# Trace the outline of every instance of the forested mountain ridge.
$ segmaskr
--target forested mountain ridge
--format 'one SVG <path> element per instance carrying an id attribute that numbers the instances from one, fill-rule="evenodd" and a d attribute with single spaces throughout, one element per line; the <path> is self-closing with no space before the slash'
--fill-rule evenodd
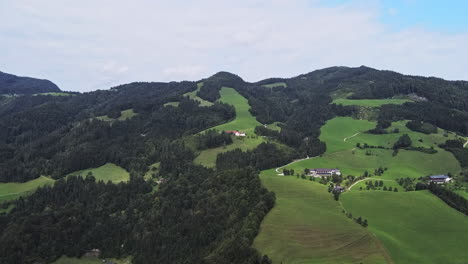
<path id="1" fill-rule="evenodd" d="M 52 92 L 61 92 L 58 86 L 48 80 L 45 80 L 28 77 L 21 77 L 14 75 L 2 72 L 0 72 L 0 94 L 32 94 Z"/>
<path id="2" fill-rule="evenodd" d="M 260 255 L 251 246 L 263 218 L 275 203 L 275 195 L 262 187 L 257 170 L 278 167 L 294 159 L 322 155 L 328 147 L 319 138 L 321 128 L 326 121 L 338 116 L 359 116 L 362 107 L 332 104 L 336 97 L 359 99 L 377 99 L 401 96 L 409 100 L 403 105 L 384 105 L 372 110 L 379 128 L 389 122 L 409 119 L 427 123 L 468 136 L 468 82 L 411 76 L 368 68 L 331 67 L 290 78 L 273 78 L 251 83 L 234 74 L 222 72 L 196 82 L 139 82 L 122 85 L 103 91 L 97 91 L 65 97 L 43 96 L 0 97 L 0 182 L 23 182 L 45 175 L 57 180 L 54 187 L 45 187 L 30 196 L 5 204 L 14 207 L 9 213 L 0 215 L 0 263 L 50 263 L 63 255 L 77 257 L 94 248 L 102 249 L 102 257 L 117 257 L 132 256 L 135 263 L 270 263 L 269 259 Z M 278 124 L 280 130 L 272 130 L 262 126 L 255 127 L 255 134 L 269 139 L 249 151 L 233 150 L 218 155 L 215 169 L 192 164 L 198 150 L 233 143 L 225 133 L 201 132 L 234 119 L 237 114 L 233 106 L 218 101 L 222 87 L 231 87 L 248 100 L 251 114 L 262 124 Z M 117 184 L 99 182 L 91 174 L 86 178 L 67 176 L 74 172 L 107 164 L 114 163 L 130 172 L 130 182 Z M 198 90 L 197 96 L 214 104 L 205 107 L 187 95 Z M 143 179 L 153 164 L 160 164 L 153 174 L 159 181 Z M 468 156 L 463 148 L 455 151 L 461 157 Z M 425 100 L 411 100 L 416 96 Z M 129 111 L 132 115 L 121 119 Z"/>

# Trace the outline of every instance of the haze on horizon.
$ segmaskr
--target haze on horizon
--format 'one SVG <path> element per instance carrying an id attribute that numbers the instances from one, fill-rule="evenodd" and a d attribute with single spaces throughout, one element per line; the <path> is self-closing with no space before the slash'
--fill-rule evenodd
<path id="1" fill-rule="evenodd" d="M 468 19 L 463 12 L 468 9 L 468 3 L 460 0 L 451 2 L 412 0 L 335 0 L 331 1 L 313 0 L 284 0 L 222 1 L 206 0 L 186 2 L 181 0 L 169 1 L 138 0 L 134 1 L 113 0 L 91 1 L 52 0 L 48 1 L 15 0 L 0 2 L 0 71 L 51 80 L 64 90 L 83 91 L 106 89 L 119 84 L 135 81 L 160 81 L 197 80 L 222 70 L 238 74 L 249 82 L 271 77 L 289 77 L 321 68 L 333 66 L 366 66 L 409 74 L 440 77 L 451 80 L 461 79 L 468 80 Z"/>

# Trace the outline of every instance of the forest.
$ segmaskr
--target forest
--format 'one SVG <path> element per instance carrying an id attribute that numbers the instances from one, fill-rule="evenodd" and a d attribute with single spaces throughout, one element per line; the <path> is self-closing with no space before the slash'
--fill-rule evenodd
<path id="1" fill-rule="evenodd" d="M 275 194 L 262 187 L 258 171 L 278 167 L 298 158 L 318 156 L 326 152 L 327 145 L 319 140 L 320 130 L 326 121 L 338 116 L 355 116 L 361 110 L 357 107 L 332 104 L 332 93 L 349 92 L 354 99 L 373 99 L 416 94 L 426 100 L 417 100 L 400 105 L 383 105 L 376 110 L 377 127 L 369 133 L 382 133 L 396 120 L 416 120 L 407 124 L 410 129 L 433 134 L 435 126 L 468 136 L 468 83 L 404 75 L 362 67 L 356 68 L 332 67 L 289 78 L 276 78 L 250 83 L 231 73 L 220 72 L 204 80 L 196 96 L 214 103 L 207 107 L 183 94 L 197 90 L 197 82 L 141 82 L 122 85 L 106 90 L 66 96 L 34 96 L 26 94 L 16 97 L 0 97 L 0 182 L 23 182 L 47 175 L 57 180 L 53 186 L 45 186 L 30 195 L 3 205 L 12 208 L 10 212 L 0 214 L 0 263 L 50 263 L 63 255 L 78 257 L 94 248 L 100 248 L 102 257 L 132 257 L 134 263 L 272 263 L 267 256 L 262 256 L 251 246 L 262 220 L 275 203 Z M 233 144 L 231 135 L 209 129 L 233 119 L 237 115 L 233 106 L 218 102 L 221 87 L 232 87 L 248 100 L 252 113 L 261 124 L 278 123 L 279 131 L 260 126 L 255 127 L 256 135 L 265 137 L 265 142 L 248 151 L 237 149 L 218 154 L 215 169 L 192 164 L 198 151 Z M 130 172 L 130 181 L 117 184 L 99 181 L 91 174 L 84 177 L 69 176 L 75 171 L 102 166 L 110 161 Z M 464 168 L 468 165 L 468 156 L 461 142 L 448 141 L 443 147 L 455 154 Z M 461 211 L 466 209 L 463 201 L 434 187 L 432 192 Z M 155 174 L 160 182 L 142 179 L 152 163 L 160 164 Z M 395 150 L 412 146 L 407 134 L 395 143 Z M 121 121 L 122 113 L 131 110 L 134 115 Z M 195 140 L 195 149 L 186 144 L 187 139 Z M 286 85 L 269 87 L 264 85 L 279 82 Z M 177 101 L 178 105 L 167 104 Z"/>

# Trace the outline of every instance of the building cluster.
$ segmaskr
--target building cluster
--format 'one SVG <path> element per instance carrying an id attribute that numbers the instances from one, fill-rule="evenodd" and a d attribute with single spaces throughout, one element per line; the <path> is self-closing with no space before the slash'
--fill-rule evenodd
<path id="1" fill-rule="evenodd" d="M 224 131 L 228 134 L 232 134 L 236 136 L 245 137 L 246 135 L 246 133 L 235 130 L 234 131 L 228 130 L 229 131 Z"/>

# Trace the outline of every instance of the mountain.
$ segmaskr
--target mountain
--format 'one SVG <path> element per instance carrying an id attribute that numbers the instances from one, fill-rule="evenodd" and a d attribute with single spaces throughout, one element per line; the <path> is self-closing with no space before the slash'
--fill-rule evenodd
<path id="1" fill-rule="evenodd" d="M 101 258 L 131 258 L 133 263 L 250 263 L 265 264 L 295 257 L 331 263 L 372 263 L 371 258 L 380 263 L 410 263 L 422 253 L 412 246 L 412 254 L 398 255 L 396 241 L 402 245 L 418 245 L 439 239 L 426 230 L 418 241 L 417 234 L 386 229 L 385 219 L 400 217 L 409 211 L 426 215 L 430 211 L 424 201 L 430 201 L 441 215 L 451 215 L 444 221 L 462 226 L 466 221 L 462 213 L 468 212 L 463 189 L 468 187 L 468 149 L 463 147 L 468 136 L 468 83 L 382 71 L 363 66 L 358 68 L 332 67 L 288 78 L 272 78 L 249 83 L 233 73 L 222 72 L 198 81 L 168 82 L 135 82 L 103 90 L 69 96 L 36 96 L 0 97 L 0 263 L 53 263 L 63 256 L 75 258 L 96 253 Z M 379 199 L 353 200 L 387 186 L 400 191 L 384 202 L 393 209 L 375 213 L 360 208 L 361 203 L 378 208 Z M 431 252 L 438 263 L 459 263 L 465 259 L 464 251 L 455 246 L 450 235 L 441 235 L 441 245 L 446 245 L 454 261 L 445 261 L 443 254 Z M 427 184 L 425 175 L 451 174 L 457 184 L 441 190 Z M 341 168 L 343 174 L 319 178 L 309 177 L 311 168 Z M 418 201 L 416 210 L 402 210 L 393 201 L 405 200 L 409 192 Z M 336 202 L 340 183 L 347 191 L 343 195 L 344 206 Z M 468 243 L 465 229 L 460 229 L 457 245 Z M 411 230 L 425 226 L 401 219 L 397 223 L 416 224 L 404 228 Z M 41 92 L 61 91 L 48 81 L 41 81 L 56 89 Z M 234 131 L 244 132 L 246 136 L 236 136 Z M 364 183 L 371 173 L 374 181 Z M 383 182 L 374 184 L 375 177 Z M 321 199 L 329 199 L 319 205 Z"/>
<path id="2" fill-rule="evenodd" d="M 61 92 L 58 86 L 48 80 L 45 80 L 28 77 L 21 77 L 14 75 L 6 73 L 0 72 L 0 94 L 31 94 L 53 92 Z"/>

